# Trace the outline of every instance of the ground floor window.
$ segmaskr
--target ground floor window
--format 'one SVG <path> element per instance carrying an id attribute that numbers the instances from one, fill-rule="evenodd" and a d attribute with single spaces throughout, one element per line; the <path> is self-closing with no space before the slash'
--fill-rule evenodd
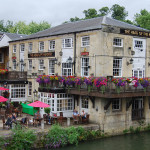
<path id="1" fill-rule="evenodd" d="M 89 106 L 87 105 L 89 105 L 88 100 L 89 99 L 85 96 L 82 96 L 81 99 L 82 108 L 88 109 Z"/>
<path id="2" fill-rule="evenodd" d="M 144 78 L 145 75 L 144 74 L 145 70 L 132 70 L 132 76 L 135 77 L 140 78 Z"/>
<path id="3" fill-rule="evenodd" d="M 11 98 L 25 98 L 26 96 L 26 90 L 25 85 L 17 84 L 13 85 L 11 85 Z"/>
<path id="4" fill-rule="evenodd" d="M 114 111 L 118 110 L 121 110 L 121 99 L 113 99 L 112 102 L 112 110 Z"/>
<path id="5" fill-rule="evenodd" d="M 74 101 L 72 95 L 67 94 L 63 93 L 42 93 L 40 94 L 41 96 L 41 101 L 50 105 L 51 111 L 54 112 L 69 111 L 73 111 L 73 107 Z"/>

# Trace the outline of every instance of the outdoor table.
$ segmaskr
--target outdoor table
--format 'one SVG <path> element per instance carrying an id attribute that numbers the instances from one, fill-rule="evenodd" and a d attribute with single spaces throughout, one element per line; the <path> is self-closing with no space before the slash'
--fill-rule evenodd
<path id="1" fill-rule="evenodd" d="M 34 125 L 37 125 L 38 127 L 38 123 L 41 124 L 41 120 L 42 122 L 43 118 L 33 118 L 34 120 Z"/>

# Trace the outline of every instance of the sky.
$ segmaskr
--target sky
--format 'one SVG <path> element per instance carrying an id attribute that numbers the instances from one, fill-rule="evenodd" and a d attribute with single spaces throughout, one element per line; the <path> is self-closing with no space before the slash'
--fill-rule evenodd
<path id="1" fill-rule="evenodd" d="M 133 20 L 135 14 L 140 12 L 141 9 L 145 9 L 149 11 L 150 5 L 150 0 L 0 0 L 0 20 L 4 20 L 5 21 L 10 20 L 14 22 L 23 21 L 27 23 L 33 21 L 37 22 L 46 21 L 52 25 L 53 26 L 55 26 L 61 24 L 66 21 L 70 21 L 68 20 L 76 16 L 80 18 L 84 17 L 83 11 L 88 9 L 90 8 L 94 8 L 98 11 L 101 8 L 106 6 L 110 8 L 111 6 L 115 4 L 119 4 L 120 6 L 124 6 L 128 12 L 128 16 L 127 19 Z"/>

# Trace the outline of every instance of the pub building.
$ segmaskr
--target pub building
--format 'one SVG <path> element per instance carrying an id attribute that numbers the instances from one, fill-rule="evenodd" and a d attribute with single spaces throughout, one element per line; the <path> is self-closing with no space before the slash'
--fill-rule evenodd
<path id="1" fill-rule="evenodd" d="M 19 71 L 21 70 L 16 70 L 16 66 L 21 64 L 21 62 L 16 63 L 16 47 L 14 47 L 12 51 L 10 50 L 9 49 L 9 42 L 13 40 L 20 39 L 26 36 L 26 35 L 11 33 L 6 33 L 0 32 L 0 87 L 4 87 L 9 89 L 9 93 L 8 91 L 0 91 L 0 95 L 6 97 L 15 102 L 20 102 L 18 101 L 26 100 L 26 96 L 25 93 L 26 89 L 26 85 L 28 85 L 27 78 L 27 72 Z M 14 67 L 13 68 L 9 67 L 12 62 L 17 65 L 12 66 Z M 13 54 L 10 58 L 9 56 L 10 52 L 11 54 L 13 51 Z"/>
<path id="2" fill-rule="evenodd" d="M 15 55 L 17 64 L 22 60 L 23 66 L 23 71 L 27 72 L 27 76 L 28 84 L 26 92 L 25 90 L 26 100 L 34 101 L 38 99 L 43 102 L 50 104 L 51 109 L 51 113 L 57 113 L 58 116 L 61 111 L 64 117 L 72 117 L 72 114 L 74 107 L 80 114 L 83 110 L 90 115 L 89 121 L 100 125 L 101 130 L 108 132 L 121 132 L 131 126 L 135 127 L 139 125 L 139 120 L 142 120 L 146 124 L 150 123 L 149 117 L 150 115 L 149 102 L 150 96 L 149 92 L 145 91 L 140 87 L 136 88 L 133 93 L 134 88 L 127 90 L 125 89 L 119 93 L 114 92 L 114 86 L 110 84 L 108 89 L 103 93 L 96 91 L 92 91 L 90 92 L 85 89 L 78 90 L 75 88 L 68 90 L 62 87 L 51 87 L 48 91 L 44 88 L 40 88 L 39 84 L 35 81 L 38 75 L 51 75 L 68 76 L 87 77 L 91 76 L 98 77 L 106 77 L 110 81 L 114 78 L 119 78 L 123 77 L 125 78 L 133 76 L 139 78 L 149 77 L 150 71 L 150 31 L 133 25 L 103 16 L 91 19 L 67 23 L 62 24 L 28 36 L 20 39 L 9 41 L 9 52 L 10 50 L 9 58 L 12 62 L 8 65 L 13 69 L 15 64 L 11 58 Z M 16 65 L 16 71 L 21 71 L 21 65 Z M 13 52 L 14 47 L 16 47 L 16 53 Z M 45 113 L 42 109 L 41 113 Z"/>

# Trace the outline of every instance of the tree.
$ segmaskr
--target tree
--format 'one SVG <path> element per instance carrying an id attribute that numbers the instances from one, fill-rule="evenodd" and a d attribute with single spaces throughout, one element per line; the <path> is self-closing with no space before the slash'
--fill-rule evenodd
<path id="1" fill-rule="evenodd" d="M 91 9 L 85 10 L 82 12 L 85 14 L 85 18 L 83 19 L 88 19 L 98 17 L 99 16 L 97 12 L 98 11 L 93 8 L 89 8 Z"/>
<path id="2" fill-rule="evenodd" d="M 136 13 L 134 17 L 134 20 L 135 24 L 143 28 L 150 30 L 150 12 L 149 12 L 145 9 L 144 9 L 140 11 L 140 14 Z"/>
<path id="3" fill-rule="evenodd" d="M 77 17 L 73 18 L 70 18 L 70 22 L 73 22 L 81 20 Z"/>
<path id="4" fill-rule="evenodd" d="M 128 12 L 124 9 L 126 8 L 117 4 L 114 4 L 111 8 L 112 15 L 110 16 L 114 19 L 115 19 L 119 20 L 124 21 L 128 15 Z"/>
<path id="5" fill-rule="evenodd" d="M 104 16 L 109 14 L 110 10 L 108 7 L 101 7 L 103 8 L 99 9 L 100 14 L 98 15 L 103 16 Z"/>
<path id="6" fill-rule="evenodd" d="M 24 34 L 32 34 L 46 29 L 50 28 L 51 25 L 48 22 L 44 21 L 43 21 L 39 23 L 33 22 L 33 21 L 28 24 L 27 24 L 23 21 L 15 22 L 17 23 L 13 24 L 13 21 L 9 21 L 9 19 L 5 24 L 4 20 L 0 20 L 0 31 L 5 32 L 13 33 Z"/>

